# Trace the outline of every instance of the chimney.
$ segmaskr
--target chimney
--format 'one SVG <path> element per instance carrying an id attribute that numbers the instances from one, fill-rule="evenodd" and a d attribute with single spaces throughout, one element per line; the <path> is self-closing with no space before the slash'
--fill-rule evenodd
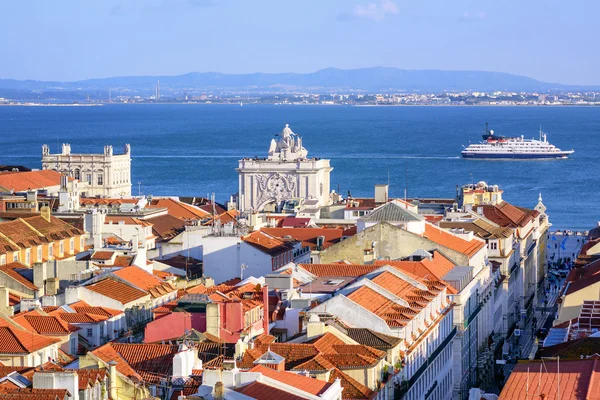
<path id="1" fill-rule="evenodd" d="M 364 264 L 369 264 L 373 263 L 374 259 L 374 251 L 371 247 L 371 249 L 365 249 L 364 252 Z"/>
<path id="2" fill-rule="evenodd" d="M 52 221 L 51 220 L 51 212 L 49 207 L 47 206 L 43 206 L 40 210 L 41 216 L 48 222 Z"/>
<path id="3" fill-rule="evenodd" d="M 186 345 L 182 344 L 179 347 L 179 352 L 174 355 L 173 360 L 173 377 L 188 378 L 192 374 L 192 370 L 194 366 L 195 362 L 194 353 L 194 349 L 189 349 Z"/>
<path id="4" fill-rule="evenodd" d="M 59 288 L 59 279 L 57 278 L 48 278 L 46 281 L 45 295 L 49 296 L 53 296 L 57 295 Z"/>
<path id="5" fill-rule="evenodd" d="M 9 289 L 5 287 L 0 287 L 0 312 L 2 312 L 10 316 L 14 315 L 14 307 L 10 306 L 9 297 Z"/>
<path id="6" fill-rule="evenodd" d="M 320 336 L 326 333 L 325 324 L 322 322 L 317 314 L 310 314 L 309 321 L 307 325 L 307 331 L 306 335 L 308 339 L 315 337 Z"/>
<path id="7" fill-rule="evenodd" d="M 109 367 L 109 378 L 110 398 L 113 399 L 118 399 L 117 375 L 117 370 L 116 368 L 117 364 L 115 361 L 111 361 L 108 363 Z"/>
<path id="8" fill-rule="evenodd" d="M 269 290 L 267 283 L 262 287 L 263 303 L 263 324 L 264 334 L 269 334 L 269 302 L 268 298 Z"/>
<path id="9" fill-rule="evenodd" d="M 214 396 L 213 396 L 215 400 L 223 400 L 224 398 L 224 386 L 222 382 L 220 381 L 216 383 L 214 387 Z"/>
<path id="10" fill-rule="evenodd" d="M 102 233 L 103 227 L 105 220 L 105 214 L 95 209 L 93 209 L 86 213 L 84 222 L 85 224 L 85 229 L 90 235 L 93 240 L 93 245 L 95 250 L 102 249 Z"/>
<path id="11" fill-rule="evenodd" d="M 45 294 L 46 269 L 47 266 L 46 263 L 33 263 L 33 284 L 39 288 L 40 292 L 40 296 L 44 296 Z"/>
<path id="12" fill-rule="evenodd" d="M 26 196 L 26 201 L 29 202 L 37 202 L 37 191 L 35 190 L 30 190 L 32 191 L 27 191 Z M 37 210 L 37 206 L 36 204 L 36 208 Z M 61 178 L 62 180 L 62 175 Z"/>

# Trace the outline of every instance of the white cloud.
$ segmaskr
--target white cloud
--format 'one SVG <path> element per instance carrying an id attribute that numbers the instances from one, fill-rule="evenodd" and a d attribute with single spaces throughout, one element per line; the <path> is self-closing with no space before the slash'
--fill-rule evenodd
<path id="1" fill-rule="evenodd" d="M 388 15 L 394 15 L 398 14 L 399 10 L 395 3 L 391 0 L 380 0 L 377 2 L 372 2 L 365 5 L 356 5 L 351 15 L 352 17 L 359 18 L 369 19 L 377 22 L 381 21 Z M 348 19 L 348 14 L 343 14 L 347 17 L 342 19 Z"/>

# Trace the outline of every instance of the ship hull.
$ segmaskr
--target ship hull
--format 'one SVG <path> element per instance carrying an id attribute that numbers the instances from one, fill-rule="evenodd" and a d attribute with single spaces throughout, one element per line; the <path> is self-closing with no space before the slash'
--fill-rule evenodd
<path id="1" fill-rule="evenodd" d="M 520 153 L 480 153 L 462 152 L 462 157 L 468 159 L 566 159 L 571 152 L 549 153 L 544 154 Z"/>

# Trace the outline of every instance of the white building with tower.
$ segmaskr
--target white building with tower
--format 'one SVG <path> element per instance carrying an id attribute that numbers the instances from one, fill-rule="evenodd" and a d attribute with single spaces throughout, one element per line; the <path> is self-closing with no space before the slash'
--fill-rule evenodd
<path id="1" fill-rule="evenodd" d="M 316 158 L 308 158 L 308 152 L 302 145 L 302 138 L 293 132 L 287 124 L 276 140 L 272 138 L 267 158 L 245 158 L 239 161 L 239 165 L 236 170 L 239 175 L 239 191 L 238 203 L 240 211 L 244 212 L 253 211 L 281 211 L 284 202 L 298 201 L 298 205 L 306 199 L 316 199 L 318 207 L 331 204 L 330 193 L 330 173 L 332 169 L 329 160 Z"/>
<path id="2" fill-rule="evenodd" d="M 103 154 L 72 154 L 70 144 L 62 144 L 61 154 L 51 154 L 48 145 L 44 144 L 42 148 L 42 168 L 56 171 L 76 179 L 83 183 L 81 187 L 81 193 L 83 197 L 114 197 L 131 196 L 131 152 L 129 143 L 125 145 L 123 154 L 114 154 L 112 146 L 105 146 Z"/>

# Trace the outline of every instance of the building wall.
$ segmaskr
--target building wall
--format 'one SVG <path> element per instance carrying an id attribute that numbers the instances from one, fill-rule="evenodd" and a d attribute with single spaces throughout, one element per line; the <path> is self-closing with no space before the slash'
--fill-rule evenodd
<path id="1" fill-rule="evenodd" d="M 124 154 L 114 155 L 112 146 L 105 146 L 103 154 L 71 154 L 70 144 L 63 144 L 61 154 L 50 154 L 48 145 L 44 145 L 42 149 L 42 168 L 55 170 L 87 184 L 83 189 L 87 197 L 93 197 L 97 196 L 112 197 L 131 196 L 131 168 L 130 147 L 126 144 Z"/>
<path id="2" fill-rule="evenodd" d="M 440 250 L 454 262 L 459 265 L 470 265 L 468 257 L 460 253 L 453 250 L 437 244 L 423 237 L 414 234 L 405 230 L 384 222 L 371 227 L 329 247 L 321 251 L 320 256 L 320 263 L 329 263 L 341 260 L 347 260 L 353 263 L 364 263 L 364 249 L 371 248 L 372 244 L 375 243 L 375 258 L 382 258 L 388 257 L 391 259 L 396 259 L 407 257 L 417 250 L 422 249 L 429 251 L 436 249 Z"/>
<path id="3" fill-rule="evenodd" d="M 600 292 L 600 282 L 597 282 L 590 285 L 577 291 L 564 296 L 558 312 L 558 318 L 554 321 L 554 325 L 570 320 L 579 316 L 580 310 L 582 305 L 585 300 L 597 300 Z"/>
<path id="4" fill-rule="evenodd" d="M 319 159 L 298 160 L 287 162 L 275 160 L 244 159 L 240 161 L 237 169 L 239 176 L 239 209 L 243 211 L 255 210 L 260 211 L 270 202 L 280 202 L 284 200 L 314 198 L 319 200 L 319 205 L 330 205 L 330 173 L 332 169 L 329 164 L 329 160 Z"/>

